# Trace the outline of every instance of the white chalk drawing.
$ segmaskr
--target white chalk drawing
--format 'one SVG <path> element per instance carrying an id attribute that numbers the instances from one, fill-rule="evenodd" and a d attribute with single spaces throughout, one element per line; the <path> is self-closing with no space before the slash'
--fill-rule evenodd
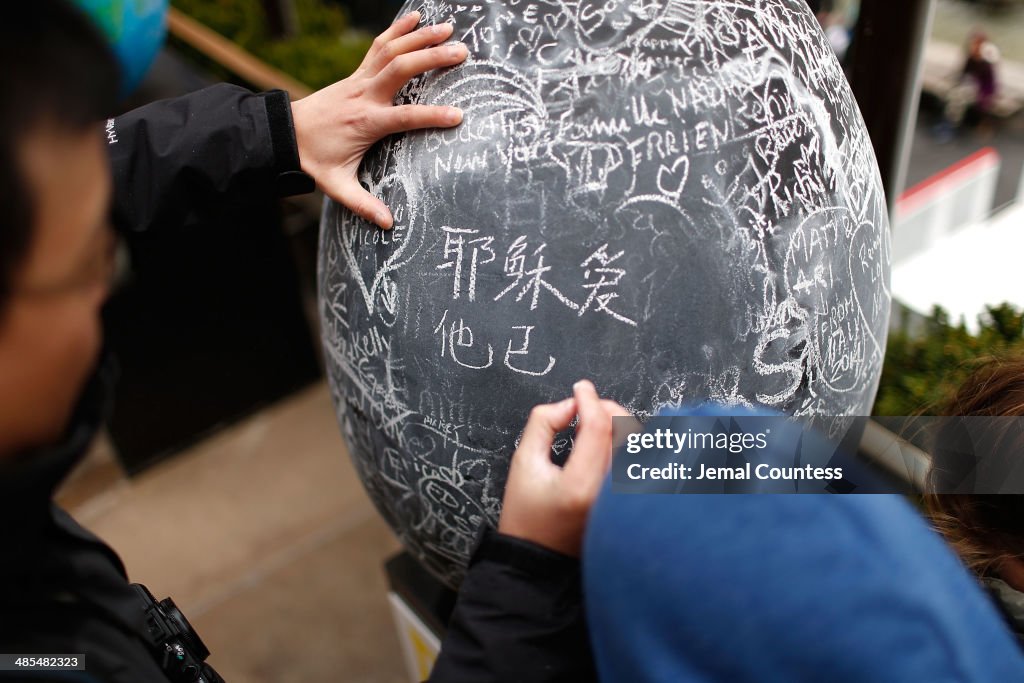
<path id="1" fill-rule="evenodd" d="M 460 127 L 392 137 L 370 151 L 360 179 L 395 212 L 395 230 L 381 232 L 332 203 L 325 204 L 320 248 L 320 309 L 331 390 L 351 455 L 371 497 L 408 548 L 444 581 L 457 585 L 479 526 L 497 520 L 508 462 L 531 405 L 566 397 L 577 378 L 592 377 L 602 392 L 645 417 L 664 407 L 711 399 L 734 405 L 765 405 L 796 415 L 848 416 L 867 413 L 878 384 L 890 301 L 888 225 L 877 166 L 862 120 L 839 65 L 803 0 L 514 0 L 457 4 L 432 0 L 412 0 L 402 10 L 419 9 L 426 22 L 450 21 L 471 54 L 465 65 L 419 77 L 400 93 L 399 103 L 451 103 L 466 112 Z M 571 434 L 560 437 L 555 453 L 563 458 L 571 446 Z"/>

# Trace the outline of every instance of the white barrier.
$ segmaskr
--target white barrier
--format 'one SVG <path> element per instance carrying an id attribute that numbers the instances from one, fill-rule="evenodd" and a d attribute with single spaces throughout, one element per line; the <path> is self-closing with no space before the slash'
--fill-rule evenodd
<path id="1" fill-rule="evenodd" d="M 986 220 L 992 212 L 1000 166 L 1000 157 L 993 148 L 985 148 L 935 175 L 904 193 L 897 203 L 892 230 L 892 259 L 895 266 L 930 247 L 942 238 L 964 228 Z"/>

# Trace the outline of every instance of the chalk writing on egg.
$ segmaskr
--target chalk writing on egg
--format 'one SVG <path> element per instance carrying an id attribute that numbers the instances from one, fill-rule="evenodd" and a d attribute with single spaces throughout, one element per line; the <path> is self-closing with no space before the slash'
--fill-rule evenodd
<path id="1" fill-rule="evenodd" d="M 418 77 L 399 94 L 398 103 L 448 104 L 464 109 L 460 126 L 392 137 L 372 149 L 363 164 L 361 180 L 395 212 L 395 230 L 382 233 L 333 202 L 325 205 L 320 242 L 319 305 L 331 392 L 351 457 L 371 498 L 410 551 L 447 584 L 458 585 L 479 526 L 497 521 L 508 464 L 531 406 L 567 397 L 575 380 L 590 377 L 601 392 L 644 418 L 666 407 L 711 399 L 733 405 L 763 405 L 795 415 L 846 416 L 867 414 L 877 388 L 889 311 L 888 223 L 875 157 L 842 71 L 804 0 L 539 1 L 456 3 L 412 0 L 401 11 L 420 10 L 425 23 L 450 21 L 471 55 L 463 65 Z M 556 439 L 554 456 L 564 459 L 573 445 L 571 432 Z"/>

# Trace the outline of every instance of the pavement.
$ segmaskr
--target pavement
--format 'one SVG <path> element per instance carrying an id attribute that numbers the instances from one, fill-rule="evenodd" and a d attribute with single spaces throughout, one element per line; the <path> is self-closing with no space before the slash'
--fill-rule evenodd
<path id="1" fill-rule="evenodd" d="M 146 584 L 158 599 L 170 595 L 212 651 L 209 661 L 229 683 L 398 683 L 407 679 L 387 601 L 383 564 L 400 546 L 363 491 L 341 439 L 326 385 L 322 382 L 218 434 L 131 479 L 123 478 L 102 442 L 81 472 L 70 480 L 59 497 L 74 517 L 119 551 L 132 580 Z"/>

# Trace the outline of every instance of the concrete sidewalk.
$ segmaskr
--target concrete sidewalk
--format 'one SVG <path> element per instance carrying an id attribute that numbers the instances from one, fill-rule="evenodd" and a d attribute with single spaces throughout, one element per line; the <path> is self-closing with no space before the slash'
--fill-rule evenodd
<path id="1" fill-rule="evenodd" d="M 88 475 L 76 477 L 60 495 L 73 515 L 118 550 L 133 581 L 144 582 L 159 599 L 171 595 L 211 650 L 210 662 L 229 683 L 398 683 L 406 677 L 388 606 L 382 563 L 400 547 L 362 490 L 339 433 L 326 385 L 320 384 L 223 431 L 186 452 L 131 479 L 111 480 L 101 452 Z"/>

